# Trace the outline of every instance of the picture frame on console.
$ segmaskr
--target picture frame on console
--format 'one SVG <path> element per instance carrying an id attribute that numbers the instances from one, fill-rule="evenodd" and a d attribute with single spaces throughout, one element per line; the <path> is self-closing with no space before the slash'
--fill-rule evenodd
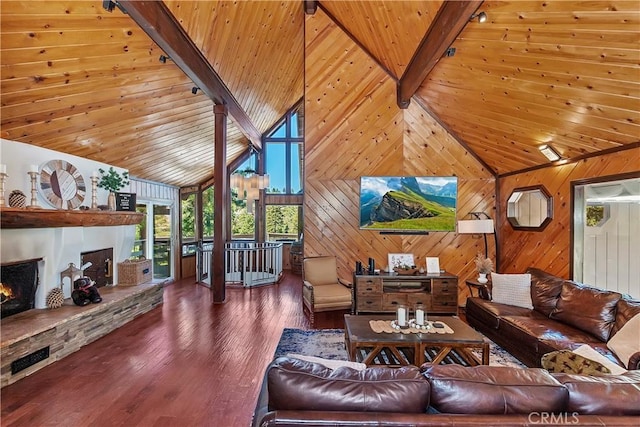
<path id="1" fill-rule="evenodd" d="M 388 271 L 391 272 L 394 268 L 415 267 L 415 259 L 413 253 L 388 253 Z"/>

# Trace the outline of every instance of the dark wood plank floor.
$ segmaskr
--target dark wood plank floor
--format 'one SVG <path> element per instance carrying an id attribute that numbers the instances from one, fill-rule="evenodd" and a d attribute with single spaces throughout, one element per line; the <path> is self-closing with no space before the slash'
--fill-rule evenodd
<path id="1" fill-rule="evenodd" d="M 301 277 L 287 273 L 279 284 L 250 289 L 234 288 L 227 289 L 227 303 L 213 305 L 210 291 L 188 279 L 166 286 L 164 304 L 73 354 L 1 390 L 1 426 L 249 426 L 265 367 L 271 360 L 284 327 L 310 328 L 301 308 Z M 315 328 L 343 328 L 341 312 L 320 316 Z"/>

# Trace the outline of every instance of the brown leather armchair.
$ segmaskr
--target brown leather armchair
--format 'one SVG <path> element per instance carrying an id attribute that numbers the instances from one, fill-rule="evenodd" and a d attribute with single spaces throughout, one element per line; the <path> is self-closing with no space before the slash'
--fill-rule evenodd
<path id="1" fill-rule="evenodd" d="M 322 256 L 320 257 L 305 258 L 303 262 L 304 279 L 303 288 L 303 310 L 309 319 L 312 327 L 315 327 L 315 313 L 320 312 L 349 309 L 352 310 L 353 306 L 353 293 L 351 284 L 340 279 L 337 274 L 336 256 Z"/>

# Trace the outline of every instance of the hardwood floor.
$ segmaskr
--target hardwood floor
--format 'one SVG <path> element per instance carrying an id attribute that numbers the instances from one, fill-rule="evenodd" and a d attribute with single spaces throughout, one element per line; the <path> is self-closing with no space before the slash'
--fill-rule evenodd
<path id="1" fill-rule="evenodd" d="M 252 289 L 227 288 L 227 303 L 213 305 L 210 291 L 188 279 L 166 286 L 164 296 L 164 304 L 65 358 L 1 390 L 1 423 L 3 427 L 22 426 L 249 426 L 264 371 L 272 357 L 284 327 L 308 329 L 310 324 L 301 311 L 301 278 L 287 272 L 280 283 Z M 319 316 L 316 328 L 343 328 L 341 312 Z"/>

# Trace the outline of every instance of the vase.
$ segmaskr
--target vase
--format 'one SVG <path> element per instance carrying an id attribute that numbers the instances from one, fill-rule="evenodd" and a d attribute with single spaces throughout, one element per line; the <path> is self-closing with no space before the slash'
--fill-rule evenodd
<path id="1" fill-rule="evenodd" d="M 116 209 L 116 200 L 115 193 L 111 192 L 109 192 L 107 203 L 108 209 L 111 211 L 115 211 Z"/>
<path id="2" fill-rule="evenodd" d="M 478 277 L 477 281 L 482 284 L 486 284 L 488 281 L 487 274 L 485 273 L 479 273 L 479 277 Z"/>

